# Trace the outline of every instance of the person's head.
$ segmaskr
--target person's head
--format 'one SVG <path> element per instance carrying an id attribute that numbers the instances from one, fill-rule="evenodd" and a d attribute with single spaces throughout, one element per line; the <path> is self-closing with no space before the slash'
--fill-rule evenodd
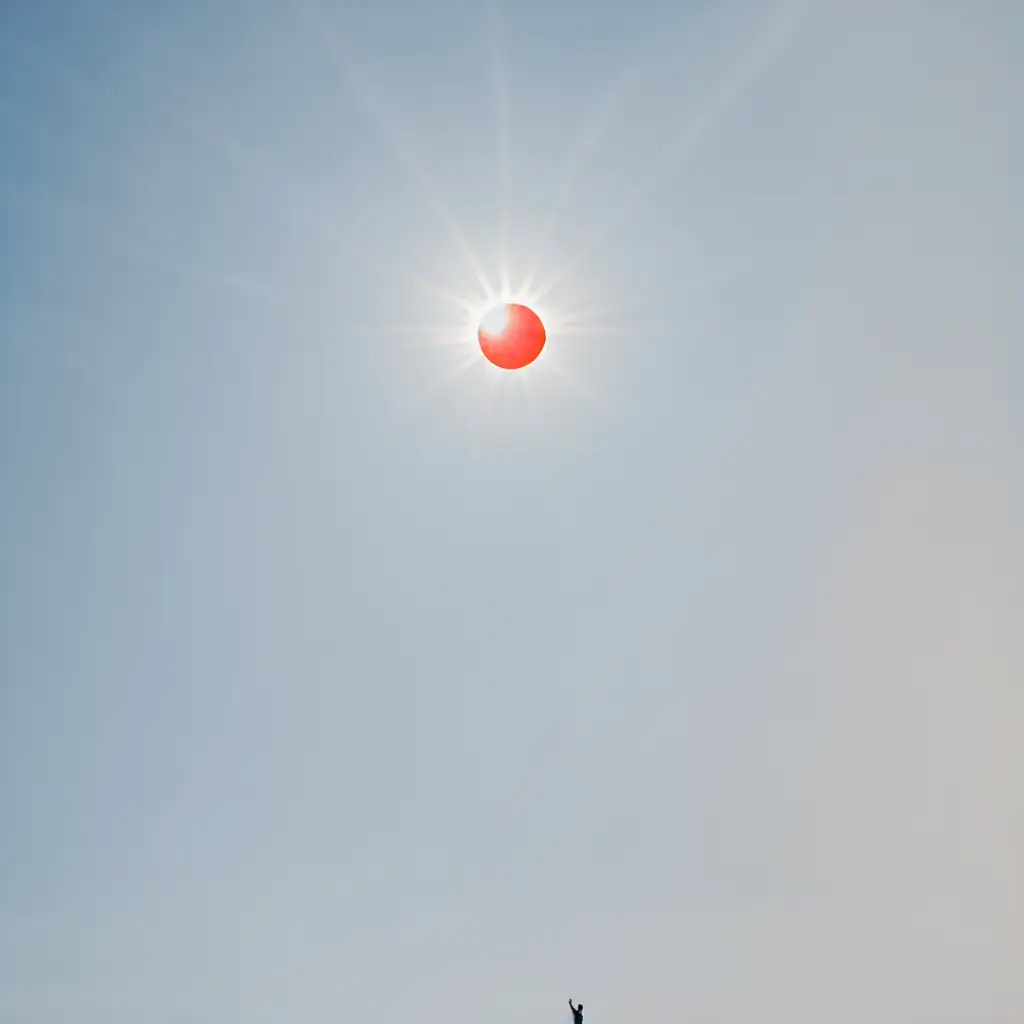
<path id="1" fill-rule="evenodd" d="M 578 1008 L 581 1012 L 583 1009 L 583 1004 L 581 1003 L 578 1004 Z"/>

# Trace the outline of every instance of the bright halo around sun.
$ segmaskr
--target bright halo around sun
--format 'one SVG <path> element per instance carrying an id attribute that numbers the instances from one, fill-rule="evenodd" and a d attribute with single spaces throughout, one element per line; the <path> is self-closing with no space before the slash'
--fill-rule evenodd
<path id="1" fill-rule="evenodd" d="M 514 302 L 507 302 L 489 308 L 480 319 L 477 332 L 480 349 L 488 361 L 501 369 L 510 370 L 522 369 L 535 361 L 543 350 L 547 336 L 545 327 L 539 316 L 527 305 Z"/>

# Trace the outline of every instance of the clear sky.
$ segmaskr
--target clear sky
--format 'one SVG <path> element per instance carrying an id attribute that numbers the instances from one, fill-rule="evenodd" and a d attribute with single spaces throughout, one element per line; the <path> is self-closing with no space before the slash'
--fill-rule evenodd
<path id="1" fill-rule="evenodd" d="M 0 1021 L 11 1024 L 331 1021 L 567 1024 L 569 996 L 585 1002 L 587 1024 L 709 1020 L 723 1024 L 837 1024 L 1024 1020 L 1024 404 L 1024 7 L 1015 2 L 550 0 L 56 2 L 7 0 L 0 22 Z M 530 295 L 549 323 L 548 347 L 534 366 L 508 374 L 482 361 L 463 307 L 483 299 L 478 273 L 517 288 L 535 264 Z"/>

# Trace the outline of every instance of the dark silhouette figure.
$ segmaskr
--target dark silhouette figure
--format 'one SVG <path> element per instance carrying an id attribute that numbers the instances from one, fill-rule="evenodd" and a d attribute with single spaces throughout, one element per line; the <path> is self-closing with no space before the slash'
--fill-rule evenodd
<path id="1" fill-rule="evenodd" d="M 574 1024 L 583 1024 L 583 1005 L 581 1002 L 578 1006 L 574 1006 L 570 997 L 569 1004 L 574 1016 Z"/>

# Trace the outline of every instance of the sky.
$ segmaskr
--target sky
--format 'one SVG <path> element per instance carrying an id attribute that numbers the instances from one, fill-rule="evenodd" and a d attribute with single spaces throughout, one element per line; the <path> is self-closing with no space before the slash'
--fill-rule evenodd
<path id="1" fill-rule="evenodd" d="M 1010 0 L 718 0 L 485 0 L 10 2 L 0 12 L 0 1014 L 2 1024 L 328 1021 L 568 1024 L 568 998 L 584 1002 L 587 1023 L 876 1024 L 1024 1020 L 1024 526 L 1024 8 Z M 481 359 L 470 314 L 505 280 L 546 319 L 549 342 L 535 365 L 506 373 Z"/>

